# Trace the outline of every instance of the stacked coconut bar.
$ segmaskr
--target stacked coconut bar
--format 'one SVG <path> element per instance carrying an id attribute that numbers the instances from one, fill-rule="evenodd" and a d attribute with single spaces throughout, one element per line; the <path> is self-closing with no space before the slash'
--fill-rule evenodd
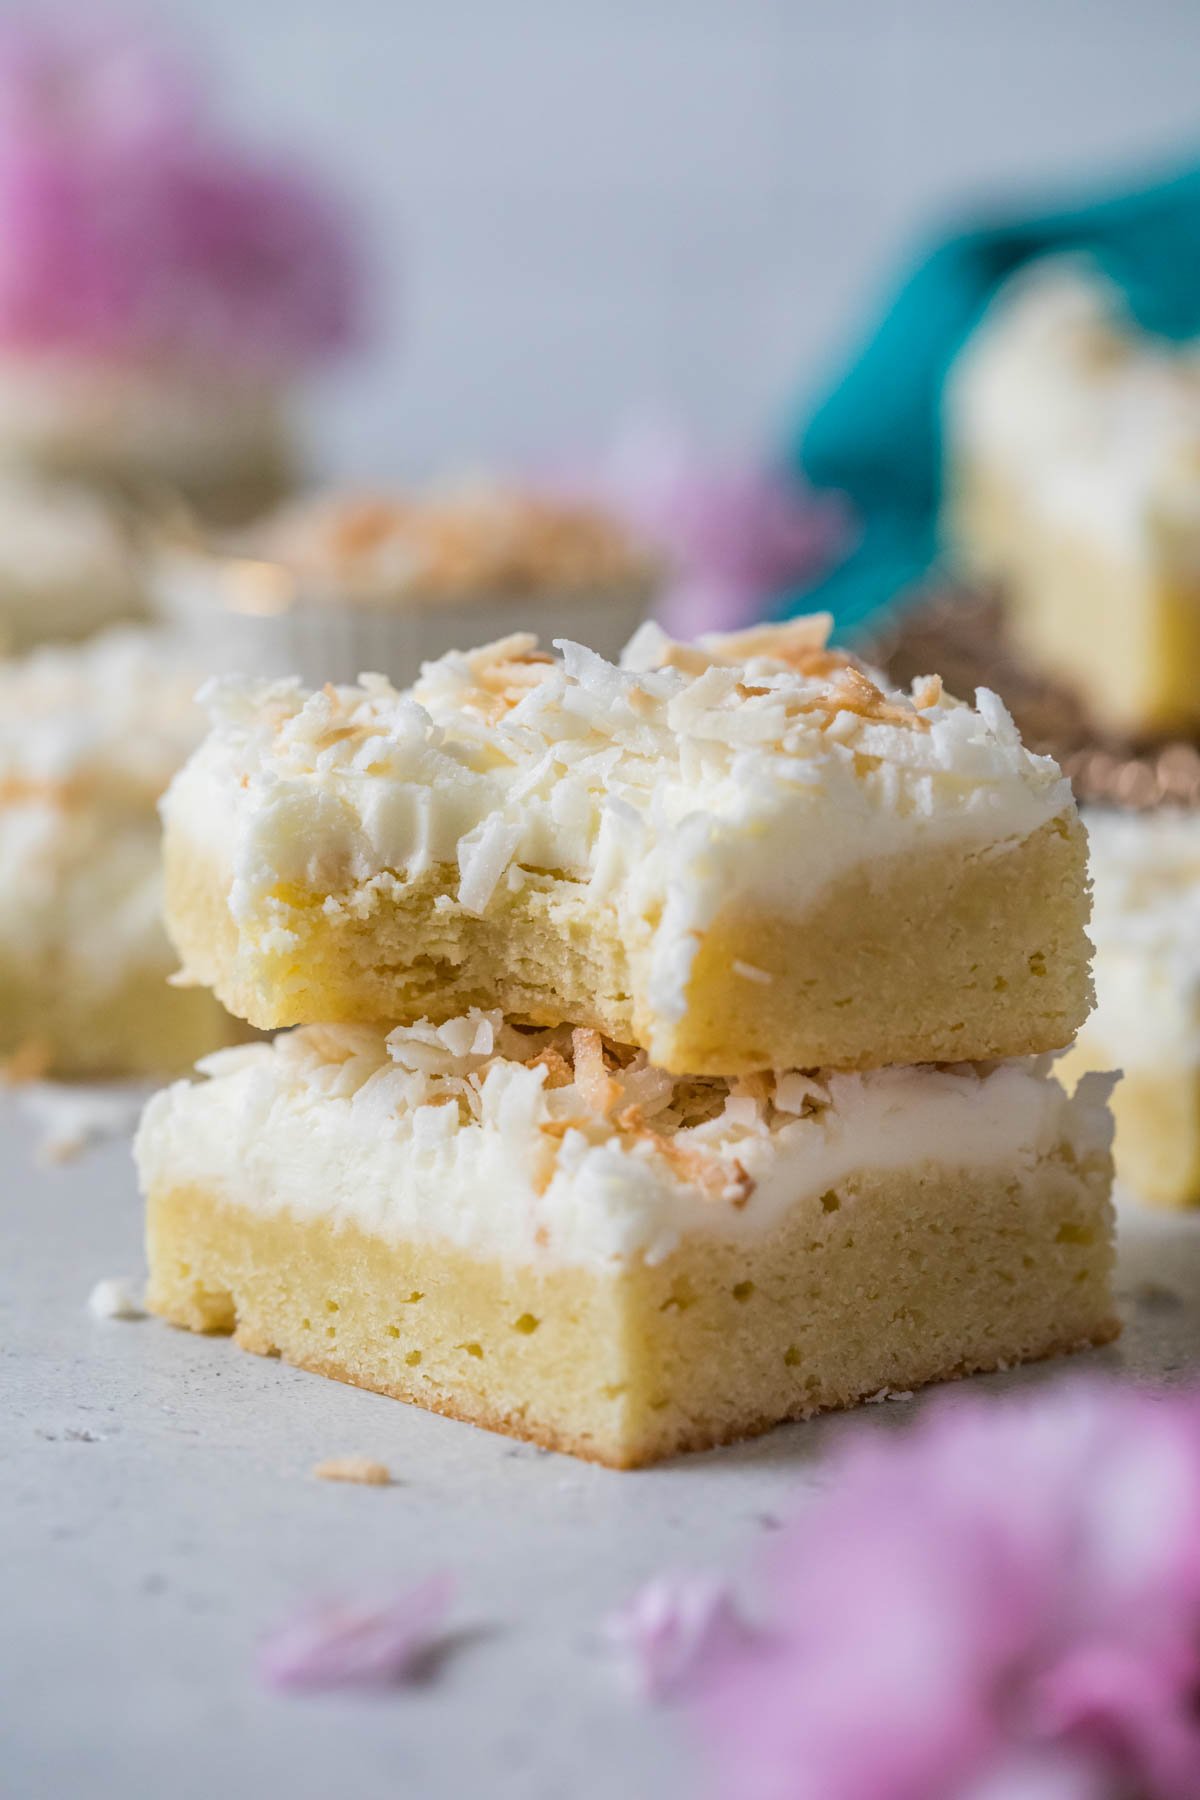
<path id="1" fill-rule="evenodd" d="M 541 1443 L 629 1467 L 879 1393 L 1102 1341 L 1112 1335 L 1108 1082 L 1091 1074 L 1069 1095 L 1046 1054 L 1069 1042 L 1090 1004 L 1084 831 L 1056 765 L 1028 753 L 993 695 L 962 705 L 929 677 L 902 694 L 826 643 L 826 619 L 679 644 L 646 626 L 615 667 L 573 643 L 549 657 L 524 635 L 427 665 L 411 692 L 373 676 L 344 689 L 223 681 L 211 690 L 212 731 L 165 801 L 169 924 L 186 972 L 254 1026 L 299 1030 L 218 1056 L 150 1102 L 139 1137 L 155 1310 L 187 1328 L 232 1331 L 246 1347 Z"/>

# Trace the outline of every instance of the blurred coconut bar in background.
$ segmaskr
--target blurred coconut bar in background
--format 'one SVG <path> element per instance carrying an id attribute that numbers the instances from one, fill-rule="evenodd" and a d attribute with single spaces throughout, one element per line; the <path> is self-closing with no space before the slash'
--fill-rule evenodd
<path id="1" fill-rule="evenodd" d="M 70 16 L 9 20 L 0 35 L 0 462 L 75 476 L 141 499 L 176 493 L 205 515 L 224 520 L 248 519 L 290 488 L 297 454 L 287 409 L 302 378 L 353 340 L 359 311 L 355 260 L 341 213 L 306 175 L 233 145 L 215 123 L 201 81 L 148 32 L 81 9 Z"/>
<path id="2" fill-rule="evenodd" d="M 8 467 L 0 470 L 0 654 L 18 653 L 46 640 L 78 639 L 115 622 L 141 616 L 147 607 L 132 521 L 125 510 L 83 485 Z"/>
<path id="3" fill-rule="evenodd" d="M 1090 839 L 1097 1006 L 1068 1057 L 1068 1072 L 1122 1066 L 1125 1074 L 1114 1095 L 1116 1169 L 1120 1180 L 1140 1198 L 1170 1207 L 1200 1204 L 1200 744 L 1184 738 L 1139 744 L 1097 730 L 1072 690 L 1036 674 L 1010 644 L 1000 606 L 991 596 L 947 590 L 907 612 L 873 640 L 868 652 L 903 683 L 934 667 L 942 670 L 949 689 L 966 695 L 982 684 L 1002 694 L 1028 746 L 1058 759 L 1083 804 Z"/>
<path id="4" fill-rule="evenodd" d="M 1094 968 L 1097 1005 L 1063 1064 L 1068 1080 L 1090 1069 L 1123 1068 L 1112 1101 L 1117 1130 L 1116 1147 L 1121 1178 L 1141 1197 L 1165 1206 L 1200 1204 L 1200 813 L 1171 810 L 1148 816 L 1123 815 L 1110 810 L 1087 815 L 1095 907 L 1090 930 L 1096 949 Z"/>
<path id="5" fill-rule="evenodd" d="M 204 717 L 193 702 L 196 674 L 150 634 L 121 630 L 78 648 L 45 648 L 27 658 L 0 663 L 0 1050 L 9 1079 L 38 1075 L 99 1076 L 160 1073 L 185 1069 L 200 1055 L 245 1035 L 207 991 L 166 985 L 177 964 L 161 923 L 162 887 L 158 797 L 203 734 Z"/>
<path id="6" fill-rule="evenodd" d="M 380 672 L 402 685 L 417 679 L 422 664 L 462 646 L 530 630 L 546 641 L 567 637 L 614 658 L 645 617 L 657 591 L 661 572 L 657 555 L 603 505 L 509 482 L 479 480 L 387 493 L 330 490 L 294 502 L 237 534 L 164 533 L 152 560 L 158 608 L 209 667 L 266 675 L 298 674 L 311 684 L 354 681 L 363 671 Z"/>
<path id="7" fill-rule="evenodd" d="M 1056 259 L 1023 272 L 1004 288 L 950 374 L 944 400 L 946 483 L 944 535 L 970 575 L 994 583 L 1005 599 L 1014 644 L 1032 671 L 1050 677 L 1072 695 L 1096 731 L 1138 739 L 1200 732 L 1200 350 L 1142 333 L 1131 323 L 1120 293 L 1081 263 Z"/>
<path id="8" fill-rule="evenodd" d="M 968 697 L 981 684 L 1000 693 L 1029 749 L 1054 756 L 1070 779 L 1080 803 L 1150 811 L 1163 807 L 1200 807 L 1200 743 L 1187 738 L 1140 742 L 1097 726 L 1071 687 L 1037 672 L 1015 646 L 1004 608 L 992 592 L 944 587 L 888 619 L 874 633 L 860 640 L 859 647 L 870 661 L 884 667 L 896 684 L 905 685 L 934 668 L 940 671 L 949 691 Z"/>

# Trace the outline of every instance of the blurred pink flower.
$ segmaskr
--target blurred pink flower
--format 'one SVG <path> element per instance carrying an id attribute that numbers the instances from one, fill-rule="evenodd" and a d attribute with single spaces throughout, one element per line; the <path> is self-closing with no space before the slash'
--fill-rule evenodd
<path id="1" fill-rule="evenodd" d="M 763 1568 L 765 1602 L 760 1632 L 724 1638 L 705 1659 L 690 1702 L 720 1774 L 722 1793 L 740 1800 L 1178 1800 L 1200 1796 L 1200 1402 L 1068 1384 L 1048 1396 L 982 1405 L 943 1403 L 906 1434 L 862 1436 L 834 1465 L 829 1488 L 777 1538 Z"/>
<path id="2" fill-rule="evenodd" d="M 651 1580 L 619 1611 L 606 1621 L 605 1638 L 624 1663 L 628 1678 L 638 1695 L 659 1702 L 686 1692 L 701 1676 L 711 1657 L 722 1651 L 738 1650 L 749 1641 L 749 1629 L 739 1613 L 728 1583 L 710 1575 L 664 1575 Z"/>
<path id="3" fill-rule="evenodd" d="M 631 529 L 664 556 L 669 584 L 658 614 L 665 627 L 686 636 L 750 623 L 760 618 L 788 588 L 808 581 L 832 560 L 848 537 L 848 512 L 838 496 L 815 495 L 796 478 L 756 465 L 720 465 L 699 456 L 680 433 L 655 425 L 642 425 L 623 433 L 600 468 L 584 483 L 595 497 L 613 509 Z"/>
<path id="4" fill-rule="evenodd" d="M 453 1593 L 453 1584 L 447 1575 L 437 1575 L 411 1590 L 380 1602 L 356 1604 L 328 1601 L 311 1607 L 270 1635 L 260 1649 L 259 1670 L 267 1684 L 281 1690 L 312 1690 L 353 1687 L 387 1687 L 416 1679 L 442 1634 Z"/>
<path id="5" fill-rule="evenodd" d="M 214 136 L 200 83 L 150 35 L 127 25 L 81 13 L 10 20 L 0 30 L 0 341 L 26 349 L 145 359 L 213 360 L 259 372 L 284 372 L 345 347 L 358 329 L 358 271 L 346 223 L 329 198 L 300 171 L 251 158 Z"/>

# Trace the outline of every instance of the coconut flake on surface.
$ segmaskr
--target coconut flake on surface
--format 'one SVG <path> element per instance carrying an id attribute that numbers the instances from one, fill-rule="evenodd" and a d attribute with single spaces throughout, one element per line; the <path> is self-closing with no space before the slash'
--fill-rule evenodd
<path id="1" fill-rule="evenodd" d="M 87 1304 L 88 1310 L 96 1319 L 131 1321 L 147 1317 L 142 1301 L 142 1284 L 126 1277 L 111 1277 L 98 1280 L 89 1294 Z"/>
<path id="2" fill-rule="evenodd" d="M 387 1486 L 393 1484 L 393 1478 L 387 1465 L 377 1460 L 360 1455 L 344 1455 L 325 1459 L 313 1466 L 312 1474 L 315 1478 L 327 1481 L 372 1486 Z"/>
<path id="3" fill-rule="evenodd" d="M 72 1160 L 93 1144 L 132 1133 L 152 1088 L 141 1083 L 89 1087 L 36 1081 L 17 1090 L 18 1104 L 39 1130 L 35 1156 L 41 1163 L 60 1163 Z"/>

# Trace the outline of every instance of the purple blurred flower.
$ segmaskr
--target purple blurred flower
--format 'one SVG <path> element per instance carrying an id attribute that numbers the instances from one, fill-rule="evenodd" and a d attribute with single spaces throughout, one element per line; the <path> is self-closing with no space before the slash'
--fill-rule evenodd
<path id="1" fill-rule="evenodd" d="M 1200 1793 L 1200 1402 L 1069 1385 L 1046 1397 L 994 1404 L 942 1404 L 904 1436 L 863 1437 L 842 1457 L 827 1491 L 778 1537 L 763 1570 L 766 1602 L 761 1632 L 723 1640 L 708 1657 L 692 1695 L 695 1718 L 714 1755 L 724 1794 L 743 1800 L 1161 1800 L 1194 1800 Z"/>
<path id="2" fill-rule="evenodd" d="M 635 1691 L 647 1700 L 662 1701 L 687 1692 L 718 1653 L 740 1650 L 751 1642 L 750 1630 L 738 1611 L 728 1583 L 711 1575 L 659 1576 L 645 1585 L 627 1605 L 605 1622 L 605 1637 L 622 1660 Z"/>
<path id="3" fill-rule="evenodd" d="M 414 1589 L 381 1602 L 358 1604 L 329 1601 L 311 1607 L 270 1635 L 260 1649 L 259 1672 L 268 1685 L 284 1691 L 390 1687 L 418 1678 L 441 1636 L 453 1594 L 453 1583 L 447 1575 L 436 1575 Z"/>
<path id="4" fill-rule="evenodd" d="M 344 347 L 357 333 L 359 300 L 356 261 L 345 222 L 329 198 L 299 171 L 250 158 L 213 135 L 200 84 L 146 32 L 81 13 L 42 20 L 29 15 L 0 28 L 0 341 L 23 348 L 120 357 L 212 360 L 265 373 L 285 372 Z"/>
<path id="5" fill-rule="evenodd" d="M 659 615 L 666 628 L 686 636 L 755 622 L 787 588 L 807 582 L 831 561 L 846 539 L 849 515 L 838 496 L 816 496 L 797 479 L 756 465 L 720 466 L 698 456 L 679 432 L 644 424 L 623 433 L 600 469 L 581 484 L 616 512 L 631 529 L 662 554 L 668 571 L 668 587 Z"/>

